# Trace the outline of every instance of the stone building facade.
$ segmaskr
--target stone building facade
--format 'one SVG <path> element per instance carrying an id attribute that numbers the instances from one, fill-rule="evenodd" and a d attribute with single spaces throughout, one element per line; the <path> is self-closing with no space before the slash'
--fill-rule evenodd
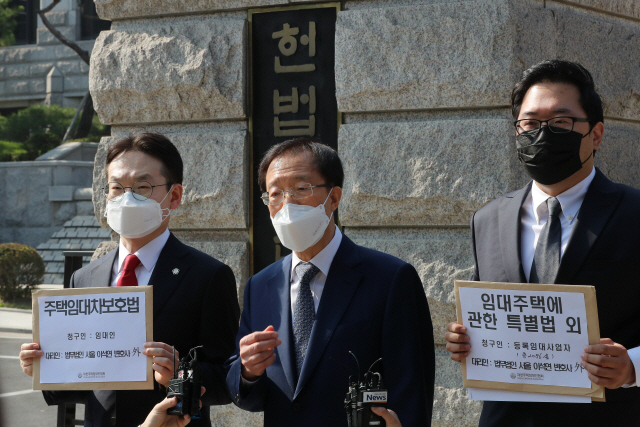
<path id="1" fill-rule="evenodd" d="M 59 42 L 35 15 L 37 9 L 44 8 L 51 4 L 51 0 L 17 2 L 16 4 L 24 3 L 26 16 L 21 20 L 19 43 L 27 43 L 0 48 L 0 113 L 9 112 L 32 105 L 44 103 L 48 105 L 55 104 L 65 107 L 77 107 L 88 90 L 88 81 L 89 67 L 73 50 Z M 91 18 L 94 14 L 93 5 L 87 4 L 86 0 L 62 0 L 47 16 L 52 25 L 68 39 L 77 43 L 83 49 L 91 53 L 96 33 L 99 29 Z M 34 26 L 34 34 L 21 34 L 31 32 L 31 28 L 21 28 L 25 26 Z"/>
<path id="2" fill-rule="evenodd" d="M 433 426 L 476 426 L 482 404 L 468 401 L 459 366 L 448 358 L 443 339 L 446 324 L 455 318 L 453 280 L 469 278 L 473 264 L 469 240 L 469 221 L 473 212 L 494 198 L 523 185 L 528 180 L 516 158 L 509 103 L 510 90 L 525 68 L 544 59 L 557 58 L 579 61 L 592 72 L 605 103 L 605 140 L 595 162 L 611 179 L 640 188 L 639 148 L 640 122 L 640 8 L 635 0 L 462 0 L 356 0 L 343 2 L 337 19 L 335 69 L 338 108 L 342 114 L 338 146 L 347 173 L 339 218 L 347 235 L 360 244 L 393 254 L 413 264 L 421 275 L 434 322 L 437 363 Z M 167 134 L 183 154 L 186 166 L 184 204 L 172 217 L 170 226 L 179 238 L 231 265 L 237 278 L 240 295 L 251 270 L 251 209 L 250 194 L 254 181 L 249 130 L 248 8 L 291 5 L 286 0 L 203 0 L 191 3 L 162 0 L 95 0 L 100 17 L 113 21 L 111 31 L 101 33 L 94 46 L 90 74 L 90 89 L 101 121 L 112 125 L 112 136 L 101 140 L 94 171 L 94 195 L 99 194 L 107 145 L 132 131 L 151 130 Z M 240 412 L 231 406 L 217 408 L 212 415 L 215 426 L 261 426 L 260 416 Z M 104 199 L 94 197 L 95 213 L 104 226 Z"/>

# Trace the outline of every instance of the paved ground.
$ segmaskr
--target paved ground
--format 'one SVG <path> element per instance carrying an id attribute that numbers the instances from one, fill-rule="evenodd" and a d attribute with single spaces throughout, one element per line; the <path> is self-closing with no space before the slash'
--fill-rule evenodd
<path id="1" fill-rule="evenodd" d="M 33 391 L 31 378 L 23 374 L 19 362 L 18 356 L 22 342 L 31 342 L 31 312 L 27 310 L 0 308 L 0 427 L 56 427 L 57 407 L 48 407 L 45 402 L 40 391 Z M 81 416 L 85 410 L 80 404 L 76 412 Z"/>

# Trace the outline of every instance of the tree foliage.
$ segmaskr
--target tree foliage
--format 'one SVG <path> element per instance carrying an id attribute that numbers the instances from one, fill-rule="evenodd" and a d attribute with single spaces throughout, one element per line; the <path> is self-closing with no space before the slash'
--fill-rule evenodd
<path id="1" fill-rule="evenodd" d="M 24 11 L 24 6 L 14 6 L 10 7 L 9 4 L 11 0 L 0 0 L 0 47 L 12 46 L 15 42 L 15 36 L 14 32 L 17 25 L 17 16 Z"/>
<path id="2" fill-rule="evenodd" d="M 35 249 L 25 245 L 14 243 L 0 244 L 0 299 L 6 302 L 12 302 L 19 298 L 30 297 L 32 291 L 37 285 L 42 283 L 45 270 L 44 262 L 41 257 Z"/>
<path id="3" fill-rule="evenodd" d="M 19 161 L 32 160 L 39 156 L 56 147 L 60 144 L 68 127 L 71 122 L 76 110 L 72 108 L 63 108 L 56 105 L 50 106 L 34 105 L 14 113 L 7 117 L 0 116 L 0 141 L 11 141 L 20 143 L 26 153 L 0 155 L 0 161 Z M 108 135 L 110 131 L 109 127 L 101 124 L 97 116 L 94 115 L 88 137 L 84 139 L 97 142 L 101 136 Z"/>

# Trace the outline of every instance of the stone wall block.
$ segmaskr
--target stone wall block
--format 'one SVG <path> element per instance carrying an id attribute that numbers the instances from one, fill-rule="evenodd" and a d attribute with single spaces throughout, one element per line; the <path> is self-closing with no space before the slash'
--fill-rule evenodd
<path id="1" fill-rule="evenodd" d="M 552 12 L 543 8 L 541 3 L 524 0 L 499 0 L 495 1 L 472 1 L 386 8 L 349 10 L 339 13 L 336 30 L 336 94 L 339 108 L 341 112 L 399 110 L 463 107 L 507 106 L 513 83 L 525 66 L 547 57 L 553 44 L 554 26 Z"/>
<path id="2" fill-rule="evenodd" d="M 5 79 L 28 78 L 30 75 L 30 68 L 29 64 L 15 64 L 13 65 L 8 65 L 3 67 L 3 76 Z"/>
<path id="3" fill-rule="evenodd" d="M 116 20 L 139 17 L 149 17 L 163 15 L 174 15 L 198 13 L 207 13 L 215 11 L 233 10 L 267 6 L 285 6 L 295 3 L 303 3 L 313 1 L 311 0 L 303 0 L 299 1 L 291 0 L 209 0 L 187 1 L 159 0 L 95 0 L 96 8 L 98 15 L 103 19 Z"/>
<path id="4" fill-rule="evenodd" d="M 640 4 L 633 0 L 564 0 L 565 2 L 600 10 L 618 15 L 624 16 L 637 19 L 640 19 Z"/>
<path id="5" fill-rule="evenodd" d="M 85 75 L 73 75 L 69 76 L 65 75 L 64 82 L 65 92 L 73 91 L 81 91 L 86 92 L 89 88 L 89 80 L 88 75 L 84 74 Z"/>
<path id="6" fill-rule="evenodd" d="M 401 259 L 415 267 L 422 281 L 428 301 L 434 329 L 434 339 L 436 343 L 444 344 L 444 336 L 447 324 L 456 319 L 455 308 L 455 296 L 453 288 L 454 280 L 468 280 L 471 275 L 473 267 L 469 229 L 353 229 L 346 227 L 345 234 L 360 245 L 393 255 Z"/>
<path id="7" fill-rule="evenodd" d="M 89 73 L 89 65 L 81 60 L 76 61 L 61 61 L 57 62 L 57 66 L 64 75 L 85 74 Z"/>
<path id="8" fill-rule="evenodd" d="M 53 216 L 53 206 L 49 201 L 48 187 L 52 180 L 52 172 L 50 167 L 39 167 L 19 168 L 15 167 L 6 169 L 3 182 L 4 206 L 11 208 L 3 209 L 3 225 L 9 227 L 50 227 L 54 221 Z M 39 209 L 33 209 L 36 205 Z M 34 192 L 33 189 L 40 189 Z"/>
<path id="9" fill-rule="evenodd" d="M 616 121 L 611 121 L 605 120 L 605 132 L 603 142 L 600 149 L 595 157 L 595 165 L 600 168 L 605 175 L 614 182 L 619 182 L 636 188 L 640 188 L 640 169 L 638 166 L 640 163 L 640 140 L 637 138 L 640 133 L 640 122 L 634 123 L 628 123 Z"/>
<path id="10" fill-rule="evenodd" d="M 32 62 L 45 61 L 79 60 L 77 53 L 67 46 L 60 44 L 56 45 L 48 46 L 39 46 L 31 48 L 29 52 L 29 58 Z M 95 40 L 90 40 L 88 41 L 76 41 L 77 44 L 83 49 L 91 53 Z"/>
<path id="11" fill-rule="evenodd" d="M 239 19 L 198 17 L 145 21 L 143 25 L 128 22 L 114 25 L 112 30 L 102 32 L 96 41 L 95 49 L 91 58 L 90 87 L 96 111 L 103 123 L 147 123 L 240 118 L 245 118 L 245 50 L 247 34 L 246 21 Z"/>
<path id="12" fill-rule="evenodd" d="M 463 388 L 462 377 L 461 364 L 450 359 L 449 354 L 446 350 L 443 345 L 436 345 L 436 369 L 435 388 L 432 421 L 432 426 L 439 427 L 469 427 L 478 425 L 478 421 L 482 406 L 482 402 L 473 402 L 469 401 L 467 391 Z"/>
<path id="13" fill-rule="evenodd" d="M 188 133 L 180 134 L 165 133 L 176 146 L 181 154 L 185 166 L 184 173 L 184 191 L 182 205 L 171 213 L 170 229 L 246 229 L 248 225 L 248 188 L 244 171 L 244 163 L 247 158 L 246 131 Z M 103 174 L 107 147 L 118 138 L 102 138 L 95 158 L 93 196 L 96 215 L 102 227 L 108 228 L 104 215 L 106 203 L 102 189 L 106 182 Z"/>
<path id="14" fill-rule="evenodd" d="M 46 14 L 46 17 L 52 25 L 57 26 L 55 27 L 63 26 L 67 25 L 69 11 L 55 11 L 55 10 Z"/>
<path id="15" fill-rule="evenodd" d="M 440 120 L 416 122 L 346 124 L 341 126 L 339 138 L 340 155 L 344 163 L 346 180 L 343 189 L 340 217 L 342 224 L 348 226 L 395 226 L 468 225 L 473 212 L 494 198 L 520 187 L 528 181 L 516 157 L 511 120 L 506 118 Z"/>
<path id="16" fill-rule="evenodd" d="M 559 58 L 578 62 L 585 66 L 593 75 L 597 90 L 603 99 L 605 116 L 637 120 L 640 116 L 640 76 L 637 59 L 640 55 L 640 27 L 639 23 L 551 4 L 551 7 L 557 7 L 557 52 Z M 593 49 L 594 45 L 601 54 L 594 54 Z"/>
<path id="17" fill-rule="evenodd" d="M 31 60 L 32 52 L 37 48 L 33 47 L 21 47 L 4 48 L 0 49 L 0 64 L 19 63 L 23 63 Z"/>
<path id="18" fill-rule="evenodd" d="M 232 404 L 217 406 L 211 406 L 210 411 L 212 427 L 262 427 L 264 423 L 262 411 L 257 413 L 245 411 Z"/>
<path id="19" fill-rule="evenodd" d="M 46 27 L 42 27 L 37 29 L 37 44 L 41 45 L 60 44 L 60 42 Z M 70 40 L 74 41 L 76 37 L 76 31 L 75 27 L 69 26 L 64 26 L 55 28 L 66 38 Z"/>
<path id="20" fill-rule="evenodd" d="M 434 427 L 474 427 L 478 425 L 479 420 L 482 407 L 482 402 L 474 401 L 469 401 L 466 389 L 462 388 L 447 388 L 436 385 L 434 392 L 433 412 L 431 426 Z"/>

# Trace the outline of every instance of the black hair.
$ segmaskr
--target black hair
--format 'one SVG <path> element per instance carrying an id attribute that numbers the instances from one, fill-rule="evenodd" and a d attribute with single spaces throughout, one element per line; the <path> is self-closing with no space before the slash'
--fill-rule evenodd
<path id="1" fill-rule="evenodd" d="M 171 141 L 164 135 L 157 133 L 146 132 L 135 135 L 131 135 L 116 142 L 108 148 L 106 160 L 106 167 L 121 154 L 131 151 L 138 151 L 148 155 L 157 159 L 162 163 L 161 173 L 166 180 L 167 188 L 176 183 L 182 184 L 183 178 L 183 161 L 177 149 Z"/>
<path id="2" fill-rule="evenodd" d="M 322 175 L 328 185 L 342 187 L 344 179 L 344 173 L 342 163 L 336 151 L 327 145 L 315 139 L 303 137 L 285 141 L 271 147 L 264 155 L 258 168 L 258 181 L 261 191 L 266 192 L 266 174 L 269 167 L 273 160 L 286 154 L 295 154 L 306 151 L 312 154 L 313 160 L 318 172 Z"/>
<path id="3" fill-rule="evenodd" d="M 547 60 L 539 63 L 524 71 L 521 80 L 515 84 L 511 97 L 512 113 L 514 120 L 518 119 L 523 100 L 527 92 L 533 85 L 545 82 L 556 83 L 565 83 L 573 85 L 579 90 L 579 103 L 587 115 L 591 127 L 600 122 L 604 122 L 603 113 L 602 100 L 596 91 L 592 76 L 587 69 L 578 63 L 557 59 L 555 60 Z"/>

